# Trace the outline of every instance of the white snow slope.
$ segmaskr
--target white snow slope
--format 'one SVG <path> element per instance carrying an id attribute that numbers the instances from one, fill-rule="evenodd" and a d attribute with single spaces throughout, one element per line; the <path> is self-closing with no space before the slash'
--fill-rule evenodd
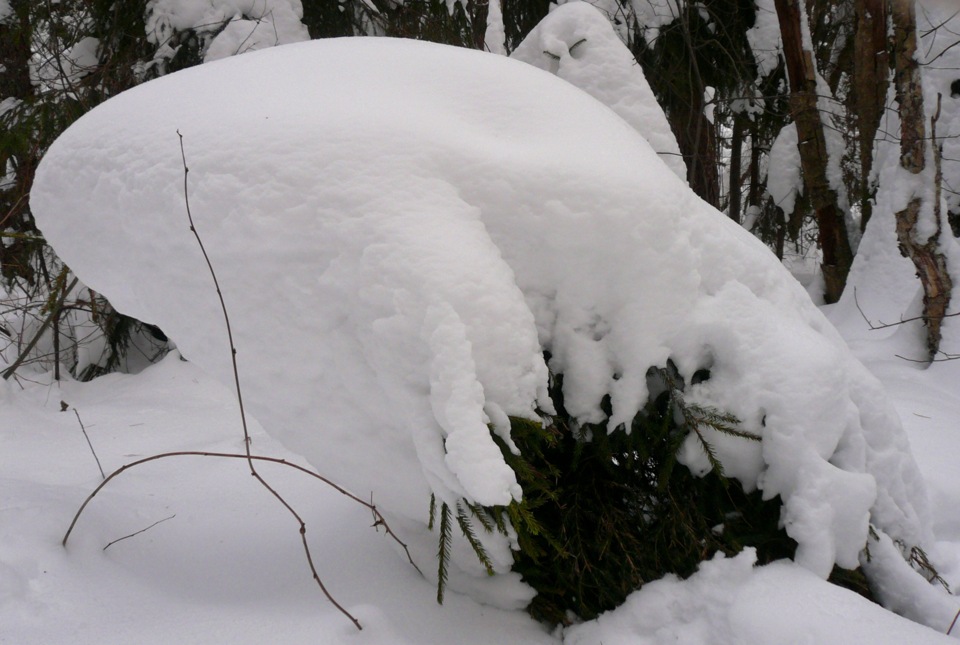
<path id="1" fill-rule="evenodd" d="M 203 259 L 187 226 L 178 131 L 185 137 L 191 210 L 217 273 L 230 314 L 249 409 L 275 437 L 334 480 L 378 504 L 429 572 L 437 540 L 425 527 L 429 497 L 502 505 L 523 494 L 487 430 L 506 434 L 508 415 L 534 417 L 538 408 L 549 411 L 543 349 L 551 351 L 551 370 L 564 373 L 565 408 L 583 422 L 605 421 L 600 400 L 611 395 L 611 431 L 629 421 L 646 400 L 645 371 L 672 359 L 686 378 L 705 366 L 713 377 L 688 389 L 688 400 L 732 412 L 762 443 L 709 434 L 728 474 L 783 501 L 783 523 L 798 543 L 797 563 L 824 578 L 835 564 L 855 567 L 870 523 L 907 544 L 929 544 L 932 536 L 924 486 L 897 417 L 879 383 L 855 359 L 802 289 L 759 242 L 694 196 L 634 129 L 591 97 L 552 75 L 503 57 L 422 43 L 379 39 L 347 39 L 296 44 L 211 63 L 141 85 L 102 105 L 76 123 L 52 147 L 38 171 L 31 204 L 46 238 L 88 286 L 104 293 L 119 310 L 164 328 L 188 358 L 224 384 L 233 380 L 222 315 Z M 509 543 L 485 536 L 499 575 L 489 579 L 464 541 L 455 550 L 451 587 L 505 608 L 523 607 L 532 592 L 511 573 Z M 690 437 L 681 457 L 696 473 L 710 468 L 698 442 Z"/>

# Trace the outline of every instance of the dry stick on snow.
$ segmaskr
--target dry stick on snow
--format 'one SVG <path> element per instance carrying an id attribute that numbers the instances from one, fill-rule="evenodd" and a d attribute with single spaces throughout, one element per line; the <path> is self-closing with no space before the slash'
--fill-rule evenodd
<path id="1" fill-rule="evenodd" d="M 410 555 L 407 545 L 398 538 L 374 504 L 366 502 L 328 479 L 308 469 L 282 459 L 251 454 L 249 433 L 243 403 L 236 357 L 237 352 L 233 339 L 228 313 L 215 271 L 201 239 L 195 227 L 189 203 L 188 188 L 188 177 L 189 169 L 186 162 L 182 135 L 178 129 L 184 173 L 184 195 L 186 209 L 191 231 L 194 235 L 203 255 L 215 286 L 224 318 L 229 342 L 235 386 L 244 437 L 245 452 L 241 454 L 194 451 L 181 451 L 158 454 L 129 463 L 114 471 L 88 496 L 78 510 L 63 538 L 61 545 L 65 546 L 79 518 L 88 504 L 111 480 L 128 469 L 149 462 L 174 456 L 197 456 L 246 460 L 252 476 L 298 521 L 301 539 L 312 576 L 328 600 L 361 631 L 361 623 L 335 600 L 323 583 L 317 571 L 306 537 L 306 525 L 302 518 L 284 498 L 260 476 L 254 465 L 255 461 L 274 463 L 289 467 L 311 476 L 332 487 L 338 492 L 370 510 L 374 519 L 373 528 L 383 527 L 386 533 L 404 550 L 411 565 L 422 574 Z"/>
<path id="2" fill-rule="evenodd" d="M 892 323 L 883 323 L 876 325 L 868 318 L 859 303 L 857 296 L 856 287 L 854 287 L 854 296 L 855 304 L 860 314 L 871 330 L 878 330 L 896 327 L 910 322 L 921 321 L 926 321 L 929 317 L 924 315 L 908 318 L 901 318 L 898 322 Z M 960 354 L 950 354 L 938 349 L 936 353 L 931 358 L 917 359 L 906 357 L 895 353 L 894 357 L 910 362 L 926 364 L 951 361 L 960 359 Z M 947 314 L 944 314 L 942 318 L 947 318 L 960 315 L 960 311 Z M 941 358 L 936 358 L 936 356 L 941 356 Z"/>
<path id="3" fill-rule="evenodd" d="M 930 317 L 922 315 L 908 318 L 902 318 L 898 321 L 893 323 L 885 323 L 875 324 L 867 317 L 860 304 L 857 297 L 856 286 L 853 291 L 854 295 L 855 304 L 861 316 L 868 325 L 870 330 L 879 330 L 896 327 L 910 322 L 921 321 L 925 321 Z M 944 314 L 942 318 L 948 318 L 960 315 L 960 312 L 955 312 Z"/>
<path id="4" fill-rule="evenodd" d="M 139 465 L 153 461 L 172 457 L 193 456 L 218 458 L 251 460 L 272 463 L 292 468 L 316 479 L 326 484 L 341 494 L 370 510 L 374 519 L 373 528 L 383 527 L 386 534 L 394 540 L 405 552 L 411 565 L 422 575 L 419 569 L 413 560 L 406 544 L 393 532 L 375 504 L 365 501 L 323 476 L 309 469 L 284 459 L 250 454 L 225 453 L 202 451 L 176 451 L 149 456 L 127 464 L 114 471 L 90 493 L 78 510 L 62 540 L 62 545 L 65 546 L 76 524 L 86 507 L 99 492 L 113 479 L 125 471 Z"/>
<path id="5" fill-rule="evenodd" d="M 142 529 L 114 540 L 105 545 L 102 550 L 105 551 L 112 545 L 145 532 L 161 523 L 174 518 L 176 514 L 172 515 L 157 521 Z"/>
<path id="6" fill-rule="evenodd" d="M 177 129 L 183 166 L 185 207 L 190 229 L 194 236 L 206 263 L 218 296 L 225 323 L 229 344 L 235 388 L 239 407 L 244 438 L 244 447 L 250 473 L 265 489 L 285 507 L 298 523 L 301 539 L 312 576 L 330 602 L 355 624 L 358 630 L 363 630 L 360 622 L 335 600 L 323 583 L 315 566 L 306 536 L 306 525 L 302 518 L 292 506 L 271 486 L 263 479 L 256 469 L 251 453 L 251 441 L 244 409 L 237 362 L 237 352 L 233 337 L 228 312 L 215 270 L 193 220 L 189 200 L 188 181 L 189 169 L 186 160 L 182 134 Z"/>
<path id="7" fill-rule="evenodd" d="M 88 435 L 85 427 L 76 408 L 74 408 L 74 412 L 82 430 L 83 434 L 94 457 L 96 461 L 98 468 L 101 473 L 102 479 L 106 480 L 106 476 L 103 470 L 102 466 L 96 453 L 93 447 L 90 439 Z"/>

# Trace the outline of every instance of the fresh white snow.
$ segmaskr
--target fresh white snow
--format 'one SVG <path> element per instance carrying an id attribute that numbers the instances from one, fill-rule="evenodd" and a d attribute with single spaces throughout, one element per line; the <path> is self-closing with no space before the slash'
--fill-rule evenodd
<path id="1" fill-rule="evenodd" d="M 219 278 L 230 313 L 250 410 L 284 443 L 347 488 L 370 492 L 386 514 L 401 523 L 417 556 L 427 558 L 437 539 L 424 525 L 430 493 L 451 504 L 460 498 L 487 505 L 505 504 L 523 494 L 486 428 L 505 433 L 507 415 L 534 417 L 536 408 L 550 411 L 541 348 L 551 351 L 551 369 L 564 375 L 564 407 L 581 422 L 602 421 L 601 400 L 611 395 L 610 431 L 628 422 L 646 401 L 646 369 L 673 360 L 687 379 L 700 368 L 711 369 L 711 380 L 689 387 L 689 400 L 736 414 L 744 430 L 764 437 L 761 444 L 706 431 L 729 476 L 782 501 L 786 532 L 798 541 L 797 561 L 825 578 L 835 563 L 855 568 L 870 522 L 911 546 L 931 541 L 925 490 L 897 419 L 875 380 L 857 363 L 807 295 L 761 243 L 699 200 L 632 128 L 583 92 L 528 65 L 487 54 L 410 41 L 348 39 L 298 44 L 220 61 L 137 87 L 85 116 L 54 144 L 38 171 L 32 201 L 39 225 L 65 262 L 120 310 L 164 329 L 188 357 L 224 383 L 233 381 L 221 312 L 186 219 L 178 131 L 185 137 L 193 212 Z M 499 577 L 489 578 L 464 542 L 454 554 L 451 586 L 507 608 L 525 604 L 530 594 L 508 571 L 511 560 L 506 539 L 487 536 Z M 710 468 L 696 437 L 689 438 L 680 459 L 696 473 Z"/>
<path id="2" fill-rule="evenodd" d="M 550 72 L 578 87 L 609 107 L 634 128 L 646 139 L 668 167 L 684 181 L 687 171 L 676 140 L 664 113 L 658 104 L 640 66 L 611 26 L 609 18 L 586 2 L 572 2 L 555 8 L 527 36 L 510 56 Z"/>
<path id="3" fill-rule="evenodd" d="M 0 638 L 16 642 L 234 641 L 337 642 L 622 642 L 824 642 L 824 634 L 840 634 L 839 642 L 936 642 L 944 638 L 822 581 L 833 565 L 857 566 L 870 522 L 894 538 L 928 547 L 951 582 L 960 583 L 960 523 L 939 506 L 928 508 L 926 488 L 895 409 L 912 403 L 906 390 L 895 400 L 857 360 L 801 288 L 758 241 L 697 198 L 659 158 L 638 127 L 560 78 L 503 57 L 421 43 L 359 39 L 313 42 L 272 49 L 187 70 L 128 91 L 85 116 L 54 145 L 39 170 L 31 201 L 44 234 L 85 283 L 107 295 L 119 310 L 164 328 L 191 363 L 172 357 L 140 374 L 49 386 L 49 374 L 0 388 L 3 413 L 0 505 L 11 520 L 0 523 Z M 193 458 L 159 462 L 123 475 L 93 503 L 66 552 L 57 543 L 73 510 L 99 476 L 73 414 L 60 412 L 60 400 L 80 412 L 107 468 L 168 448 L 241 451 L 225 330 L 209 274 L 187 224 L 178 131 L 185 137 L 191 209 L 222 286 L 231 319 L 247 407 L 271 435 L 254 432 L 260 454 L 301 455 L 323 474 L 378 504 L 426 574 L 433 572 L 437 536 L 426 529 L 429 495 L 500 505 L 523 494 L 487 431 L 506 432 L 506 416 L 549 411 L 542 348 L 551 351 L 551 369 L 564 374 L 565 407 L 582 421 L 602 421 L 601 398 L 612 395 L 612 431 L 646 402 L 646 369 L 672 359 L 685 377 L 709 367 L 711 379 L 687 389 L 688 400 L 734 413 L 763 443 L 709 435 L 729 475 L 782 500 L 786 531 L 800 543 L 796 562 L 754 568 L 751 554 L 708 562 L 688 582 L 666 579 L 634 593 L 623 607 L 587 624 L 550 635 L 519 611 L 532 592 L 509 571 L 509 543 L 485 536 L 499 575 L 488 578 L 464 541 L 457 545 L 447 605 L 436 607 L 433 588 L 369 526 L 369 514 L 294 473 L 270 471 L 304 510 L 330 588 L 367 627 L 361 635 L 320 597 L 304 567 L 295 525 L 237 464 Z M 944 632 L 958 605 L 916 576 L 878 558 L 877 575 L 891 604 Z M 564 45 L 572 66 L 574 41 L 558 10 L 537 37 Z M 928 441 L 920 463 L 951 450 L 956 439 L 942 432 Z M 865 339 L 854 347 L 873 365 L 894 341 Z M 905 607 L 894 592 L 906 583 L 925 586 L 918 607 Z M 697 473 L 710 465 L 693 439 L 681 457 Z M 951 478 L 932 478 L 934 500 L 949 498 Z M 101 552 L 105 544 L 176 513 L 175 517 Z M 916 373 L 911 364 L 888 366 L 897 378 Z"/>
<path id="4" fill-rule="evenodd" d="M 0 382 L 0 641 L 13 645 L 109 645 L 134 642 L 146 645 L 231 643 L 249 645 L 280 640 L 291 645 L 358 643 L 385 645 L 437 643 L 612 644 L 677 642 L 710 645 L 832 643 L 875 645 L 955 643 L 944 636 L 949 620 L 935 631 L 899 617 L 786 561 L 752 569 L 752 554 L 708 562 L 686 583 L 670 578 L 646 586 L 618 610 L 552 635 L 520 611 L 502 611 L 451 591 L 439 607 L 433 584 L 417 575 L 383 534 L 370 527 L 370 513 L 309 478 L 280 467 L 261 467 L 261 472 L 304 516 L 313 553 L 326 586 L 365 627 L 360 633 L 325 600 L 309 576 L 295 522 L 250 478 L 244 463 L 185 456 L 145 465 L 119 476 L 88 506 L 65 550 L 59 543 L 78 506 L 101 479 L 73 410 L 78 411 L 105 470 L 109 471 L 135 459 L 170 450 L 243 451 L 234 393 L 175 353 L 136 376 L 114 374 L 89 383 L 51 382 L 51 374 L 27 374 L 30 380 Z M 956 373 L 929 375 L 891 357 L 876 366 L 904 419 L 931 490 L 944 574 L 955 589 L 960 582 L 960 475 L 953 457 L 960 449 L 953 421 L 960 412 Z M 303 464 L 253 423 L 253 451 Z M 108 543 L 157 523 L 152 529 L 103 549 Z"/>

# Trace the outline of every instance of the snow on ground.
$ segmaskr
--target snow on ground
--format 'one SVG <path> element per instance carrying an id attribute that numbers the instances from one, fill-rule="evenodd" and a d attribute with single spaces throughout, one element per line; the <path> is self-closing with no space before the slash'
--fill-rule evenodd
<path id="1" fill-rule="evenodd" d="M 243 451 L 234 395 L 175 354 L 137 376 L 111 375 L 87 384 L 68 382 L 50 385 L 4 383 L 0 398 L 0 641 L 3 645 L 146 643 L 488 643 L 491 629 L 530 644 L 553 642 L 543 629 L 520 612 L 503 612 L 450 593 L 443 607 L 436 605 L 434 585 L 397 557 L 387 537 L 372 530 L 370 513 L 307 477 L 280 467 L 261 466 L 261 472 L 304 516 L 321 575 L 333 594 L 366 627 L 361 634 L 326 602 L 308 573 L 296 523 L 249 475 L 243 462 L 184 457 L 150 463 L 120 476 L 91 503 L 65 550 L 59 543 L 77 507 L 101 479 L 73 410 L 77 410 L 107 472 L 137 458 L 171 450 Z M 300 461 L 271 440 L 254 423 L 253 446 L 258 453 Z M 172 516 L 144 533 L 104 549 L 105 544 Z M 61 413 L 61 400 L 71 408 Z"/>
<path id="2" fill-rule="evenodd" d="M 232 381 L 222 319 L 205 266 L 186 221 L 178 130 L 184 134 L 193 212 L 228 302 L 250 409 L 284 444 L 351 489 L 370 488 L 386 514 L 400 522 L 414 552 L 429 558 L 437 539 L 425 526 L 431 493 L 452 506 L 461 498 L 487 505 L 505 504 L 522 494 L 486 427 L 505 434 L 508 415 L 532 417 L 536 408 L 550 410 L 542 349 L 563 379 L 564 408 L 580 422 L 604 422 L 603 399 L 610 395 L 609 429 L 628 423 L 647 400 L 646 370 L 673 361 L 687 381 L 687 401 L 733 413 L 762 443 L 703 430 L 729 475 L 782 501 L 786 532 L 798 542 L 797 561 L 825 578 L 835 564 L 855 568 L 870 523 L 908 544 L 926 544 L 931 536 L 925 494 L 900 426 L 875 380 L 855 361 L 807 295 L 761 243 L 696 197 L 632 127 L 589 95 L 530 65 L 488 54 L 412 41 L 341 39 L 288 45 L 200 66 L 134 88 L 85 115 L 54 144 L 38 170 L 30 203 L 44 236 L 86 284 L 104 294 L 119 310 L 164 329 L 186 356 L 226 384 Z M 453 554 L 451 586 L 508 609 L 526 605 L 531 592 L 507 571 L 512 561 L 507 539 L 483 535 L 499 575 L 490 579 L 464 540 Z M 537 32 L 545 43 L 572 39 L 564 14 L 595 10 L 565 6 Z M 695 434 L 680 454 L 680 461 L 701 474 L 712 467 Z M 581 60 L 605 75 L 598 38 L 590 34 Z M 693 385 L 691 376 L 709 369 L 710 379 Z"/>
<path id="3" fill-rule="evenodd" d="M 129 314 L 161 324 L 194 363 L 173 356 L 135 376 L 112 375 L 88 384 L 51 383 L 44 373 L 0 388 L 0 643 L 225 642 L 444 642 L 936 643 L 947 639 L 819 579 L 835 561 L 854 564 L 866 533 L 867 511 L 883 529 L 925 542 L 951 584 L 960 585 L 957 491 L 949 460 L 960 442 L 948 428 L 958 396 L 949 363 L 920 374 L 914 364 L 889 358 L 905 331 L 873 340 L 854 317 L 833 314 L 859 355 L 892 389 L 885 390 L 849 355 L 835 331 L 760 243 L 694 198 L 633 129 L 584 93 L 516 61 L 429 45 L 340 41 L 279 48 L 188 70 L 124 94 L 81 120 L 47 157 L 33 199 L 42 228 L 78 274 Z M 193 203 L 234 319 L 246 396 L 260 419 L 326 473 L 391 510 L 425 572 L 434 566 L 430 535 L 418 540 L 430 490 L 448 500 L 461 495 L 486 503 L 516 496 L 515 484 L 490 452 L 486 424 L 545 405 L 541 346 L 553 350 L 552 368 L 564 372 L 567 408 L 583 420 L 597 420 L 603 393 L 612 393 L 614 421 L 628 419 L 644 399 L 644 370 L 672 357 L 684 374 L 708 366 L 713 378 L 690 389 L 690 399 L 734 412 L 764 439 L 762 449 L 716 440 L 728 472 L 785 500 L 787 528 L 801 543 L 798 561 L 754 568 L 751 553 L 708 562 L 691 579 L 654 582 L 596 621 L 551 634 L 517 610 L 494 609 L 480 600 L 519 606 L 523 588 L 472 587 L 470 598 L 450 590 L 441 609 L 434 590 L 370 524 L 369 513 L 303 476 L 277 467 L 261 469 L 305 516 L 321 574 L 336 597 L 366 625 L 362 634 L 326 603 L 307 574 L 295 522 L 235 463 L 191 456 L 154 462 L 122 475 L 90 505 L 67 549 L 58 544 L 72 513 L 100 477 L 73 410 L 78 411 L 106 468 L 164 450 L 241 451 L 239 420 L 230 391 L 229 351 L 204 267 L 184 221 L 177 128 L 186 134 Z M 953 615 L 940 600 L 928 605 L 925 585 L 915 613 L 942 632 Z M 895 407 L 921 452 L 918 458 L 935 503 L 931 515 Z M 298 460 L 253 424 L 255 451 Z M 233 99 L 253 82 L 276 83 L 240 105 Z M 697 469 L 705 459 L 688 449 L 683 461 Z"/>
<path id="4" fill-rule="evenodd" d="M 953 641 L 827 583 L 790 562 L 753 569 L 751 554 L 709 562 L 687 583 L 669 578 L 649 585 L 629 599 L 625 608 L 553 635 L 521 612 L 495 609 L 449 591 L 443 607 L 436 605 L 434 587 L 397 556 L 388 538 L 372 529 L 369 513 L 307 477 L 279 467 L 261 467 L 263 474 L 303 513 L 320 573 L 331 591 L 365 626 L 360 633 L 325 601 L 310 578 L 294 521 L 248 476 L 244 463 L 183 456 L 141 466 L 118 477 L 89 505 L 65 550 L 59 543 L 77 507 L 101 479 L 73 410 L 77 410 L 106 471 L 138 458 L 169 450 L 241 451 L 243 445 L 233 393 L 175 354 L 138 375 L 111 375 L 89 383 L 50 383 L 50 375 L 32 375 L 35 382 L 3 383 L 0 392 L 0 641 L 3 645 L 229 643 L 422 645 L 428 643 L 658 644 L 668 642 L 710 645 L 832 643 L 875 645 L 930 644 Z M 957 379 L 947 381 L 892 360 L 880 370 L 911 434 L 911 440 L 933 494 L 939 549 L 954 565 L 943 571 L 954 586 L 960 585 L 960 499 L 960 477 L 954 464 L 960 441 L 952 422 L 960 413 Z M 253 424 L 254 451 L 300 462 Z M 161 521 L 154 528 L 104 549 L 105 544 Z M 72 406 L 62 413 L 61 400 Z"/>

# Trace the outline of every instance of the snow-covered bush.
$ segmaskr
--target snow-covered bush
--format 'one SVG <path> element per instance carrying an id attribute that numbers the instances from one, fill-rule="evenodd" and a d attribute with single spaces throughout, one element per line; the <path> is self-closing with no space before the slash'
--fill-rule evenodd
<path id="1" fill-rule="evenodd" d="M 248 408 L 266 428 L 326 475 L 376 502 L 422 563 L 434 559 L 438 537 L 427 528 L 429 502 L 500 507 L 524 500 L 522 481 L 501 452 L 521 453 L 510 433 L 512 420 L 566 415 L 571 430 L 624 433 L 650 399 L 649 370 L 673 365 L 683 378 L 684 405 L 739 420 L 736 431 L 761 438 L 754 442 L 705 424 L 679 438 L 676 459 L 698 477 L 720 465 L 744 490 L 781 503 L 780 522 L 796 547 L 796 561 L 825 578 L 835 566 L 856 568 L 871 525 L 907 545 L 928 544 L 930 529 L 923 485 L 897 418 L 876 380 L 859 364 L 802 289 L 759 241 L 696 197 L 629 124 L 572 85 L 523 63 L 488 54 L 408 41 L 357 39 L 301 43 L 211 63 L 144 84 L 96 108 L 58 139 L 39 169 L 32 198 L 40 229 L 80 277 L 125 313 L 160 326 L 189 358 L 226 383 L 233 378 L 221 311 L 184 212 L 184 179 L 177 130 L 185 137 L 191 209 L 219 277 L 230 314 Z M 494 577 L 455 530 L 449 560 L 450 586 L 499 605 L 524 606 L 533 595 L 512 569 L 515 533 L 477 532 Z M 561 412 L 550 395 L 550 374 L 560 378 Z"/>
<path id="2" fill-rule="evenodd" d="M 510 56 L 550 72 L 578 87 L 609 107 L 644 136 L 666 165 L 682 179 L 686 180 L 687 168 L 669 123 L 641 69 L 630 50 L 620 40 L 607 17 L 588 3 L 575 2 L 557 7 L 541 21 Z"/>

